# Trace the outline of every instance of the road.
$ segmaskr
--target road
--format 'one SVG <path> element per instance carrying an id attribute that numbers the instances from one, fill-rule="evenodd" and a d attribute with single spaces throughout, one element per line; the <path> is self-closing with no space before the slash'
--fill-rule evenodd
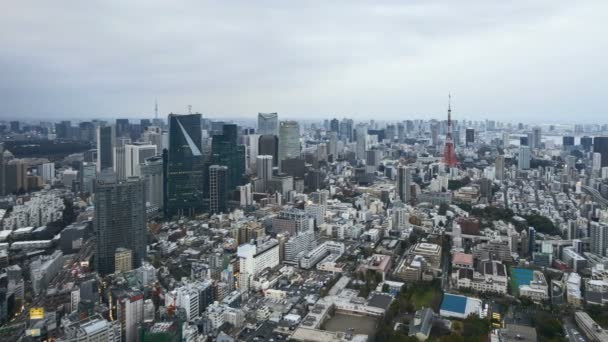
<path id="1" fill-rule="evenodd" d="M 605 198 L 595 189 L 585 185 L 582 185 L 581 187 L 583 191 L 587 192 L 588 193 L 592 196 L 593 196 L 594 200 L 604 206 L 608 206 L 608 199 Z"/>

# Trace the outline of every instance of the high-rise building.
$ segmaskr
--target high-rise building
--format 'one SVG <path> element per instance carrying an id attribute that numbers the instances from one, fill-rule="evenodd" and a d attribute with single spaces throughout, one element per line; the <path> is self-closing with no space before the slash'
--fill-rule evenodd
<path id="1" fill-rule="evenodd" d="M 518 163 L 518 169 L 521 170 L 526 170 L 530 168 L 530 161 L 531 157 L 530 148 L 529 146 L 520 146 L 519 150 Z"/>
<path id="2" fill-rule="evenodd" d="M 126 137 L 130 135 L 130 124 L 128 119 L 116 119 L 116 136 L 119 137 Z"/>
<path id="3" fill-rule="evenodd" d="M 227 211 L 227 183 L 228 167 L 221 165 L 211 165 L 209 168 L 209 193 L 210 199 L 209 208 L 211 214 L 226 213 Z"/>
<path id="4" fill-rule="evenodd" d="M 263 135 L 259 137 L 258 146 L 258 155 L 269 155 L 273 157 L 273 165 L 274 167 L 278 166 L 278 151 L 279 141 L 277 136 L 271 135 Z"/>
<path id="5" fill-rule="evenodd" d="M 294 121 L 281 121 L 279 127 L 279 136 L 278 161 L 280 166 L 282 161 L 289 159 L 296 158 L 300 157 L 300 137 L 299 126 L 298 122 Z"/>
<path id="6" fill-rule="evenodd" d="M 141 176 L 144 180 L 146 185 L 146 200 L 149 205 L 156 208 L 161 209 L 164 207 L 164 197 L 163 174 L 163 161 L 161 156 L 155 156 L 146 159 L 140 167 L 141 171 Z"/>
<path id="7" fill-rule="evenodd" d="M 335 118 L 330 121 L 330 131 L 337 133 L 341 132 L 340 131 L 340 123 L 338 119 L 336 118 Z"/>
<path id="8" fill-rule="evenodd" d="M 125 145 L 125 177 L 140 177 L 142 176 L 140 168 L 141 164 L 143 164 L 146 159 L 155 156 L 157 153 L 157 146 L 150 144 L 135 143 Z"/>
<path id="9" fill-rule="evenodd" d="M 356 130 L 356 156 L 357 160 L 361 160 L 365 158 L 366 157 L 367 143 L 367 125 L 361 123 L 357 125 Z"/>
<path id="10" fill-rule="evenodd" d="M 495 176 L 497 180 L 503 181 L 505 178 L 505 159 L 504 155 L 499 155 L 496 157 L 495 164 Z"/>
<path id="11" fill-rule="evenodd" d="M 601 154 L 601 167 L 605 167 L 608 166 L 608 136 L 600 136 L 598 137 L 594 137 L 593 140 L 593 151 Z"/>
<path id="12" fill-rule="evenodd" d="M 201 152 L 202 143 L 201 114 L 180 115 L 170 114 L 168 119 L 169 123 L 169 147 L 166 154 L 165 199 L 164 203 L 166 216 L 188 216 L 203 211 L 203 156 Z"/>
<path id="13" fill-rule="evenodd" d="M 120 144 L 114 147 L 113 160 L 113 170 L 119 180 L 123 180 L 127 178 L 126 173 L 127 169 L 126 160 L 126 148 L 124 144 Z"/>
<path id="14" fill-rule="evenodd" d="M 136 178 L 130 178 L 125 181 L 117 181 L 115 175 L 111 173 L 103 173 L 98 177 L 94 187 L 95 198 L 94 213 L 94 229 L 96 236 L 96 250 L 95 257 L 98 273 L 103 274 L 112 273 L 115 269 L 115 254 L 118 248 L 126 248 L 132 251 L 133 268 L 139 267 L 146 256 L 146 241 L 147 237 L 144 181 Z"/>
<path id="15" fill-rule="evenodd" d="M 28 165 L 23 159 L 12 159 L 5 164 L 4 170 L 5 192 L 6 194 L 14 193 L 20 191 L 28 191 L 27 177 L 27 173 Z M 72 186 L 69 183 L 68 186 Z"/>
<path id="16" fill-rule="evenodd" d="M 411 168 L 404 165 L 399 165 L 397 169 L 397 194 L 399 199 L 404 203 L 408 203 L 411 198 L 411 181 L 412 177 L 411 172 L 412 172 Z"/>
<path id="17" fill-rule="evenodd" d="M 571 147 L 575 145 L 575 137 L 573 136 L 563 136 L 562 139 L 563 146 L 565 149 Z"/>
<path id="18" fill-rule="evenodd" d="M 81 191 L 85 193 L 92 194 L 93 192 L 94 182 L 96 175 L 96 164 L 92 162 L 84 162 L 79 173 L 80 183 L 81 187 Z"/>
<path id="19" fill-rule="evenodd" d="M 591 222 L 589 231 L 590 251 L 595 254 L 599 256 L 608 256 L 608 226 L 604 223 L 595 222 Z"/>
<path id="20" fill-rule="evenodd" d="M 257 133 L 261 135 L 278 135 L 278 113 L 258 113 L 258 128 Z"/>
<path id="21" fill-rule="evenodd" d="M 132 254 L 131 250 L 124 248 L 117 248 L 114 255 L 115 261 L 115 273 L 121 273 L 131 271 L 133 268 L 133 263 Z"/>
<path id="22" fill-rule="evenodd" d="M 143 321 L 143 306 L 144 298 L 143 293 L 136 291 L 118 291 L 118 293 L 113 295 L 113 298 L 116 298 L 116 318 L 121 324 L 121 329 L 122 341 L 129 342 L 133 342 L 138 341 L 138 331 L 139 327 Z"/>
<path id="23" fill-rule="evenodd" d="M 114 153 L 114 148 L 116 144 L 116 135 L 114 126 L 99 126 L 97 129 L 97 172 L 101 172 L 101 170 L 113 168 L 114 166 L 114 161 L 113 157 Z"/>
<path id="24" fill-rule="evenodd" d="M 532 133 L 532 141 L 529 141 L 530 147 L 533 149 L 539 149 L 541 146 L 541 128 L 539 127 L 534 127 Z"/>
<path id="25" fill-rule="evenodd" d="M 270 181 L 272 178 L 273 172 L 272 168 L 273 162 L 273 156 L 269 155 L 258 155 L 256 163 L 256 173 L 257 177 L 263 181 L 264 183 Z"/>
<path id="26" fill-rule="evenodd" d="M 588 136 L 582 136 L 580 140 L 580 144 L 582 147 L 584 151 L 591 151 L 593 144 L 593 138 Z"/>
<path id="27" fill-rule="evenodd" d="M 226 179 L 228 192 L 236 189 L 236 187 L 243 184 L 243 176 L 246 172 L 245 167 L 245 146 L 237 143 L 238 137 L 238 133 L 237 126 L 233 124 L 224 124 L 222 128 L 222 135 L 214 135 L 212 141 L 212 149 L 211 164 L 222 165 L 227 166 L 227 177 Z"/>
<path id="28" fill-rule="evenodd" d="M 475 130 L 472 128 L 467 128 L 465 132 L 465 142 L 466 146 L 470 146 L 469 145 L 474 143 L 475 141 Z"/>
<path id="29" fill-rule="evenodd" d="M 43 164 L 39 166 L 39 173 L 45 183 L 52 183 L 55 177 L 55 164 L 51 162 L 49 163 L 43 163 Z"/>
<path id="30" fill-rule="evenodd" d="M 601 170 L 602 166 L 602 157 L 601 153 L 597 152 L 594 152 L 592 156 L 592 169 L 593 171 L 598 172 Z"/>

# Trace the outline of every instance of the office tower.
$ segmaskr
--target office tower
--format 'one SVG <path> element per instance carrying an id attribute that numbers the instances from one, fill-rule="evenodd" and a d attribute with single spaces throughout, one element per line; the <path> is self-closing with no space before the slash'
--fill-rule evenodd
<path id="1" fill-rule="evenodd" d="M 95 133 L 96 135 L 95 124 L 92 122 L 81 122 L 79 125 L 79 132 L 78 139 L 85 142 L 91 142 L 95 141 Z"/>
<path id="2" fill-rule="evenodd" d="M 271 239 L 259 245 L 249 243 L 238 246 L 237 252 L 237 256 L 239 260 L 239 290 L 242 292 L 246 292 L 250 286 L 250 279 L 266 269 L 272 269 L 279 265 L 280 260 L 279 255 L 279 242 L 275 239 Z"/>
<path id="3" fill-rule="evenodd" d="M 119 137 L 126 137 L 130 135 L 130 127 L 129 120 L 127 119 L 116 119 L 116 136 Z"/>
<path id="4" fill-rule="evenodd" d="M 591 151 L 592 149 L 593 142 L 593 138 L 588 136 L 582 136 L 580 140 L 580 144 L 582 147 L 584 151 Z"/>
<path id="5" fill-rule="evenodd" d="M 259 140 L 260 136 L 257 134 L 250 134 L 242 136 L 245 147 L 246 169 L 248 174 L 253 173 L 255 166 L 257 156 L 259 155 L 258 150 L 259 144 Z"/>
<path id="6" fill-rule="evenodd" d="M 407 228 L 409 221 L 408 215 L 405 204 L 399 200 L 398 200 L 393 203 L 392 214 L 392 230 L 401 230 Z"/>
<path id="7" fill-rule="evenodd" d="M 24 160 L 20 159 L 13 159 L 6 163 L 4 169 L 5 193 L 8 194 L 15 193 L 21 191 L 28 191 L 27 176 L 27 172 L 28 164 Z M 67 185 L 67 186 L 71 187 L 71 184 Z"/>
<path id="8" fill-rule="evenodd" d="M 6 166 L 5 164 L 6 162 L 4 158 L 4 143 L 0 142 L 0 195 L 4 196 L 5 195 L 7 194 L 6 187 L 6 183 L 5 176 Z"/>
<path id="9" fill-rule="evenodd" d="M 385 139 L 390 140 L 388 141 L 393 142 L 395 138 L 396 134 L 396 126 L 392 124 L 388 125 L 387 124 L 385 131 Z"/>
<path id="10" fill-rule="evenodd" d="M 528 232 L 528 255 L 533 255 L 535 251 L 535 245 L 536 239 L 535 241 L 536 236 L 536 232 L 535 228 L 531 227 L 529 227 Z"/>
<path id="11" fill-rule="evenodd" d="M 166 181 L 165 186 L 166 198 L 164 202 L 166 216 L 189 216 L 202 211 L 203 203 L 203 157 L 201 151 L 202 141 L 201 114 L 180 115 L 170 114 L 168 118 L 169 124 L 169 145 L 166 156 Z"/>
<path id="12" fill-rule="evenodd" d="M 9 126 L 10 124 L 10 131 L 15 133 L 19 133 L 21 132 L 20 123 L 19 121 L 10 121 Z"/>
<path id="13" fill-rule="evenodd" d="M 367 150 L 366 153 L 366 166 L 370 166 L 374 168 L 374 171 L 379 166 L 382 158 L 382 151 L 377 149 L 373 149 L 371 150 Z"/>
<path id="14" fill-rule="evenodd" d="M 140 166 L 146 159 L 157 155 L 157 147 L 156 145 L 137 143 L 125 145 L 125 177 L 142 177 Z"/>
<path id="15" fill-rule="evenodd" d="M 520 142 L 520 146 L 530 146 L 529 143 L 530 143 L 529 141 L 529 137 L 527 136 L 522 136 L 519 138 Z"/>
<path id="16" fill-rule="evenodd" d="M 328 148 L 328 154 L 333 157 L 333 161 L 337 160 L 338 154 L 338 133 L 332 131 L 328 133 L 329 137 Z"/>
<path id="17" fill-rule="evenodd" d="M 149 128 L 148 127 L 152 126 L 151 120 L 149 119 L 141 119 L 140 122 L 140 127 L 142 131 L 145 131 Z"/>
<path id="18" fill-rule="evenodd" d="M 357 160 L 361 160 L 365 158 L 365 154 L 367 149 L 367 127 L 365 124 L 361 123 L 357 125 L 356 130 L 356 158 Z"/>
<path id="19" fill-rule="evenodd" d="M 245 146 L 237 144 L 237 126 L 233 124 L 224 124 L 222 128 L 222 135 L 214 135 L 212 141 L 212 150 L 211 163 L 213 164 L 226 166 L 228 172 L 226 181 L 228 191 L 232 191 L 236 189 L 236 187 L 243 184 L 243 176 L 245 173 Z"/>
<path id="20" fill-rule="evenodd" d="M 507 132 L 503 132 L 502 136 L 503 144 L 503 148 L 509 148 L 510 144 L 510 134 Z"/>
<path id="21" fill-rule="evenodd" d="M 474 143 L 475 141 L 475 130 L 472 128 L 467 128 L 465 132 L 465 142 L 466 146 L 470 146 L 469 145 Z"/>
<path id="22" fill-rule="evenodd" d="M 81 192 L 92 194 L 94 185 L 94 180 L 96 176 L 96 164 L 91 162 L 84 162 L 80 171 L 79 176 L 81 188 Z"/>
<path id="23" fill-rule="evenodd" d="M 117 181 L 115 174 L 104 172 L 96 180 L 94 188 L 95 199 L 94 212 L 94 229 L 96 237 L 96 250 L 95 257 L 97 271 L 103 275 L 111 273 L 115 270 L 115 253 L 119 247 L 132 250 L 133 268 L 138 268 L 146 256 L 146 241 L 147 237 L 144 181 L 136 178 L 130 178 L 125 181 Z"/>
<path id="24" fill-rule="evenodd" d="M 336 118 L 335 118 L 330 121 L 330 126 L 329 130 L 333 132 L 338 133 L 340 132 L 340 123 L 338 119 Z"/>
<path id="25" fill-rule="evenodd" d="M 608 246 L 608 226 L 604 223 L 595 222 L 591 222 L 589 233 L 590 251 L 595 254 L 599 256 L 608 256 L 607 252 Z"/>
<path id="26" fill-rule="evenodd" d="M 593 152 L 600 153 L 601 155 L 601 167 L 605 167 L 608 166 L 608 136 L 603 136 L 599 137 L 594 137 L 593 140 Z"/>
<path id="27" fill-rule="evenodd" d="M 69 121 L 61 121 L 60 123 L 56 123 L 55 126 L 55 131 L 57 140 L 58 139 L 65 139 L 63 140 L 71 139 L 71 122 Z"/>
<path id="28" fill-rule="evenodd" d="M 300 137 L 299 126 L 298 122 L 294 121 L 281 121 L 279 127 L 278 164 L 280 168 L 281 162 L 287 159 L 300 158 Z"/>
<path id="29" fill-rule="evenodd" d="M 410 202 L 411 196 L 411 179 L 412 177 L 411 172 L 411 168 L 404 165 L 399 165 L 397 168 L 397 195 L 401 202 L 406 203 Z"/>
<path id="30" fill-rule="evenodd" d="M 574 136 L 563 136 L 562 139 L 562 141 L 564 149 L 566 149 L 575 145 L 575 140 Z"/>
<path id="31" fill-rule="evenodd" d="M 279 141 L 277 136 L 271 135 L 263 135 L 259 137 L 258 148 L 258 155 L 269 155 L 273 157 L 273 165 L 274 167 L 278 166 L 278 151 Z"/>
<path id="32" fill-rule="evenodd" d="M 114 167 L 114 148 L 116 144 L 116 135 L 114 126 L 99 126 L 97 129 L 97 172 L 100 172 L 105 169 L 110 169 Z"/>
<path id="33" fill-rule="evenodd" d="M 504 155 L 498 155 L 495 161 L 495 175 L 497 180 L 503 181 L 505 178 L 505 159 Z"/>
<path id="34" fill-rule="evenodd" d="M 537 149 L 541 148 L 541 128 L 539 127 L 534 127 L 532 131 L 532 136 L 531 134 L 532 140 L 533 141 L 529 141 L 529 145 L 531 148 L 532 149 Z"/>
<path id="35" fill-rule="evenodd" d="M 227 213 L 227 190 L 228 192 L 227 183 L 228 169 L 226 166 L 214 165 L 209 166 L 209 190 L 210 202 L 209 206 L 211 214 Z"/>
<path id="36" fill-rule="evenodd" d="M 403 143 L 405 140 L 406 135 L 405 130 L 405 125 L 401 122 L 400 121 L 397 125 L 397 135 L 398 141 L 399 143 Z"/>
<path id="37" fill-rule="evenodd" d="M 239 193 L 239 205 L 242 207 L 247 207 L 253 205 L 253 191 L 251 183 L 250 183 L 236 187 Z"/>
<path id="38" fill-rule="evenodd" d="M 131 250 L 124 248 L 117 248 L 114 255 L 115 261 L 115 273 L 122 273 L 130 271 L 133 269 L 133 263 L 132 254 Z"/>
<path id="39" fill-rule="evenodd" d="M 521 170 L 526 170 L 530 168 L 530 160 L 531 156 L 530 151 L 530 147 L 528 146 L 520 146 L 519 150 L 518 163 L 518 169 Z"/>
<path id="40" fill-rule="evenodd" d="M 49 163 L 43 163 L 43 164 L 39 166 L 39 174 L 42 178 L 45 183 L 49 183 L 52 184 L 55 177 L 55 164 L 51 162 Z"/>
<path id="41" fill-rule="evenodd" d="M 126 179 L 127 166 L 126 163 L 126 148 L 124 144 L 119 144 L 114 147 L 113 160 L 113 170 L 119 180 L 123 180 Z"/>
<path id="42" fill-rule="evenodd" d="M 449 96 L 448 115 L 447 127 L 447 131 L 445 140 L 443 158 L 443 162 L 449 167 L 455 167 L 457 164 L 456 154 L 454 144 L 452 138 L 452 132 L 451 109 L 451 96 Z"/>
<path id="43" fill-rule="evenodd" d="M 154 145 L 156 145 L 157 149 L 157 153 L 161 153 L 163 149 L 163 136 L 162 132 L 160 128 L 156 126 L 149 126 L 147 130 L 142 134 L 142 138 L 143 142 Z"/>
<path id="44" fill-rule="evenodd" d="M 570 155 L 566 157 L 566 166 L 565 170 L 566 174 L 570 175 L 575 169 L 576 161 L 576 157 L 574 156 Z"/>
<path id="45" fill-rule="evenodd" d="M 272 179 L 272 174 L 273 157 L 270 155 L 258 155 L 256 163 L 256 174 L 259 180 L 260 179 L 265 183 Z"/>
<path id="46" fill-rule="evenodd" d="M 145 182 L 146 192 L 146 199 L 149 206 L 161 209 L 164 207 L 164 197 L 163 174 L 163 160 L 161 156 L 154 156 L 144 160 L 144 163 L 140 165 L 141 176 Z"/>
<path id="47" fill-rule="evenodd" d="M 592 169 L 594 172 L 598 172 L 601 170 L 602 166 L 602 157 L 601 153 L 595 152 L 594 152 L 592 156 Z"/>
<path id="48" fill-rule="evenodd" d="M 278 113 L 258 113 L 258 128 L 257 133 L 261 135 L 278 135 Z"/>

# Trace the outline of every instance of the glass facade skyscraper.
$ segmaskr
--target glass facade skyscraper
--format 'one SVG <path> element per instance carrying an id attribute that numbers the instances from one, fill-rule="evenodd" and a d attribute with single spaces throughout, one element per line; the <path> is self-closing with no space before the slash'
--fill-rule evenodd
<path id="1" fill-rule="evenodd" d="M 212 153 L 211 164 L 227 166 L 228 170 L 226 183 L 228 191 L 232 191 L 239 185 L 243 184 L 242 178 L 245 173 L 245 146 L 237 143 L 238 130 L 237 125 L 231 124 L 225 124 L 223 127 L 223 135 L 214 135 L 212 142 Z"/>
<path id="2" fill-rule="evenodd" d="M 96 239 L 96 250 L 95 257 L 97 270 L 101 275 L 115 272 L 115 253 L 118 248 L 125 248 L 131 251 L 132 255 L 133 269 L 141 266 L 142 260 L 146 257 L 147 231 L 146 225 L 145 182 L 138 178 L 130 178 L 125 181 L 117 181 L 115 174 L 111 172 L 105 172 L 96 179 L 94 189 L 95 197 L 94 214 L 94 228 Z"/>
<path id="3" fill-rule="evenodd" d="M 278 113 L 258 113 L 258 129 L 257 133 L 261 135 L 278 135 Z"/>
<path id="4" fill-rule="evenodd" d="M 170 114 L 168 119 L 169 123 L 169 147 L 165 157 L 166 163 L 165 188 L 165 216 L 169 217 L 176 216 L 189 216 L 201 212 L 203 207 L 203 156 L 201 150 L 202 145 L 201 115 L 197 114 L 182 115 Z"/>

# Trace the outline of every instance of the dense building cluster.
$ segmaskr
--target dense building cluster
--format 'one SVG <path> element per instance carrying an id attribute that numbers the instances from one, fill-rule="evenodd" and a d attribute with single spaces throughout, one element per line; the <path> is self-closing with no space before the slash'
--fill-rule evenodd
<path id="1" fill-rule="evenodd" d="M 506 341 L 566 338 L 572 341 L 603 341 L 607 339 L 608 271 L 608 145 L 608 125 L 531 125 L 492 121 L 453 120 L 450 107 L 447 120 L 362 121 L 329 119 L 323 121 L 279 120 L 278 113 L 259 113 L 256 121 L 216 121 L 197 114 L 169 114 L 167 119 L 64 122 L 0 122 L 3 145 L 0 151 L 0 337 L 4 340 L 108 341 L 334 341 L 437 340 L 462 335 L 478 340 Z M 551 324 L 563 327 L 547 336 Z"/>

